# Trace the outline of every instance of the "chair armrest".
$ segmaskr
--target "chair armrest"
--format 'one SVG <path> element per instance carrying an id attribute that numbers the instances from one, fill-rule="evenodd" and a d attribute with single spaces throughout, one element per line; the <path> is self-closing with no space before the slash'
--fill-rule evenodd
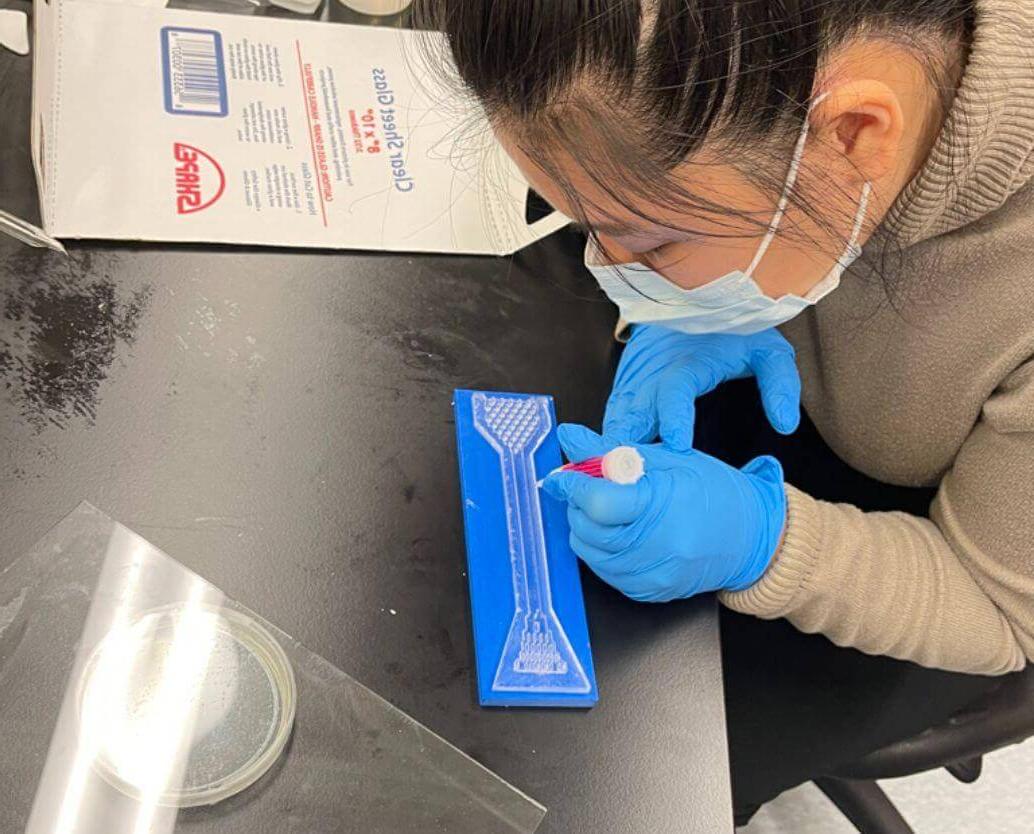
<path id="1" fill-rule="evenodd" d="M 895 778 L 941 767 L 988 753 L 1034 736 L 1034 665 L 1029 665 L 1026 669 L 1003 678 L 1000 686 L 946 721 L 915 736 L 883 747 L 837 770 L 833 776 L 852 779 L 872 779 Z"/>

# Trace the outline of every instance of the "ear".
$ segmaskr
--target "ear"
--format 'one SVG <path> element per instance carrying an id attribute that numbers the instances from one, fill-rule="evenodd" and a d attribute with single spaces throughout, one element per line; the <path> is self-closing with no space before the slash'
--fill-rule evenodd
<path id="1" fill-rule="evenodd" d="M 815 107 L 810 117 L 813 131 L 823 146 L 848 163 L 846 175 L 851 179 L 875 183 L 895 169 L 904 130 L 903 110 L 898 97 L 889 86 L 877 80 L 857 80 L 833 86 Z"/>

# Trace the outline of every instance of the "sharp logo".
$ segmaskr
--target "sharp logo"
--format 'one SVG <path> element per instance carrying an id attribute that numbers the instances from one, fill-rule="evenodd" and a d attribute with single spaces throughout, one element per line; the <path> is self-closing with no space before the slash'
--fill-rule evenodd
<path id="1" fill-rule="evenodd" d="M 213 157 L 196 147 L 176 141 L 173 146 L 175 163 L 176 209 L 178 215 L 195 213 L 208 208 L 222 196 L 225 189 L 225 178 L 223 170 Z"/>

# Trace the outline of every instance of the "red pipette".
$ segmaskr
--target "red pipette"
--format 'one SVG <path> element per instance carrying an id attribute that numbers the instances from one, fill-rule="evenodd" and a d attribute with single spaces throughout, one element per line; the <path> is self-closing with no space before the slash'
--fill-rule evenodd
<path id="1" fill-rule="evenodd" d="M 593 457 L 580 461 L 568 463 L 553 471 L 570 471 L 583 473 L 591 477 L 603 478 L 618 484 L 626 485 L 635 484 L 643 475 L 645 471 L 643 458 L 637 450 L 628 446 L 619 446 L 602 456 Z"/>

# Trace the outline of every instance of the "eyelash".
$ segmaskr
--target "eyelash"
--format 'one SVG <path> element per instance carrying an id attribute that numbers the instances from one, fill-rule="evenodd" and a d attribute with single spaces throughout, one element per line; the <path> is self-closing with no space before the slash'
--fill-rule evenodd
<path id="1" fill-rule="evenodd" d="M 639 258 L 654 259 L 667 247 L 674 245 L 682 244 L 699 240 L 699 238 L 692 236 L 687 236 L 686 238 L 675 241 L 669 241 L 636 254 Z M 575 221 L 572 225 L 575 229 L 588 237 L 593 234 L 588 227 L 582 223 Z"/>
<path id="2" fill-rule="evenodd" d="M 678 241 L 668 242 L 652 248 L 641 254 L 641 256 L 655 258 L 658 256 L 671 246 L 682 244 L 690 241 Z"/>
<path id="3" fill-rule="evenodd" d="M 682 240 L 677 242 L 664 244 L 657 248 L 648 252 L 638 255 L 639 259 L 652 269 L 659 272 L 657 262 L 664 259 L 660 256 L 667 247 L 683 242 Z M 688 257 L 688 255 L 684 255 L 661 265 L 661 268 L 668 269 L 680 263 Z"/>

